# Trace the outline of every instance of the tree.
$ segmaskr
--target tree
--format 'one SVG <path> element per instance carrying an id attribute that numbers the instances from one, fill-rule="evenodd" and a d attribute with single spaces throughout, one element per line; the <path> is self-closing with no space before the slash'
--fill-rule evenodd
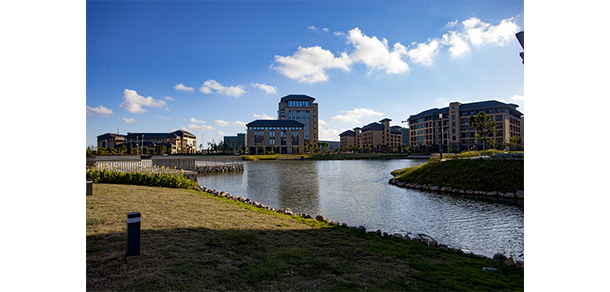
<path id="1" fill-rule="evenodd" d="M 479 112 L 477 116 L 471 116 L 469 119 L 469 125 L 474 128 L 476 132 L 475 136 L 478 140 L 483 141 L 484 145 L 484 151 L 488 142 L 493 145 L 493 138 L 488 136 L 491 136 L 496 126 L 495 121 L 489 116 L 483 112 Z"/>
<path id="2" fill-rule="evenodd" d="M 509 142 L 508 144 L 509 146 L 511 151 L 514 151 L 522 138 L 523 137 L 517 136 L 512 136 L 509 138 Z"/>

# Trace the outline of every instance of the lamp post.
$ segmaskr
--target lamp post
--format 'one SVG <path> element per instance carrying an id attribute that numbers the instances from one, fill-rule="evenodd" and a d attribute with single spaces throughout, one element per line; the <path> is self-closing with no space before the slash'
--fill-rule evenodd
<path id="1" fill-rule="evenodd" d="M 443 139 L 442 132 L 443 134 L 442 125 L 442 114 L 443 113 L 439 114 L 439 120 L 440 132 L 439 130 L 440 138 L 439 148 L 440 154 L 440 158 L 442 161 L 442 145 Z"/>

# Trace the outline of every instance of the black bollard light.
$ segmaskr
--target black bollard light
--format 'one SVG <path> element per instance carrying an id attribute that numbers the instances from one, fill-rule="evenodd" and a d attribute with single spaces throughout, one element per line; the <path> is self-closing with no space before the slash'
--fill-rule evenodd
<path id="1" fill-rule="evenodd" d="M 92 185 L 93 181 L 86 181 L 86 196 L 92 196 Z"/>
<path id="2" fill-rule="evenodd" d="M 127 224 L 126 243 L 127 241 L 126 248 L 126 256 L 136 255 L 140 255 L 140 234 L 141 216 L 141 212 L 132 212 L 127 214 Z"/>

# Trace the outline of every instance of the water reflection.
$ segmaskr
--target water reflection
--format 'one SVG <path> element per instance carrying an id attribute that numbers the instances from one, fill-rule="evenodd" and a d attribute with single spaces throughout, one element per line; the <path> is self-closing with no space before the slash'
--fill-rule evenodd
<path id="1" fill-rule="evenodd" d="M 352 226 L 364 226 L 369 230 L 379 229 L 391 233 L 425 233 L 450 246 L 464 248 L 490 257 L 498 251 L 519 259 L 523 259 L 523 204 L 502 202 L 503 199 L 488 199 L 481 196 L 451 195 L 401 188 L 388 184 L 393 170 L 420 164 L 426 162 L 421 160 L 354 160 L 352 161 L 270 161 L 244 162 L 244 173 L 236 173 L 199 176 L 199 185 L 222 191 L 226 191 L 234 195 L 247 197 L 275 208 L 290 208 L 296 213 L 321 214 L 333 220 L 346 223 Z"/>

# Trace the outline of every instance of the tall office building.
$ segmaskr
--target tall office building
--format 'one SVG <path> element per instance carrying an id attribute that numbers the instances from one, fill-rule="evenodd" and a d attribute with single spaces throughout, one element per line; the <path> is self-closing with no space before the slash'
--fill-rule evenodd
<path id="1" fill-rule="evenodd" d="M 299 122 L 305 125 L 303 129 L 304 133 L 303 142 L 315 145 L 318 141 L 318 137 L 317 135 L 318 131 L 317 127 L 318 123 L 318 104 L 313 102 L 315 98 L 305 95 L 288 95 L 281 98 L 278 108 L 278 120 L 291 120 Z"/>

